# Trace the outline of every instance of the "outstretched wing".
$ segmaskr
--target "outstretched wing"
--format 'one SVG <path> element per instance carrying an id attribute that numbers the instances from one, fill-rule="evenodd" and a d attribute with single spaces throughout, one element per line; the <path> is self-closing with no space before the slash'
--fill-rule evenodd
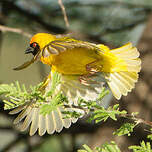
<path id="1" fill-rule="evenodd" d="M 59 38 L 54 41 L 51 42 L 43 48 L 42 52 L 42 56 L 44 57 L 47 57 L 51 54 L 57 55 L 67 50 L 69 50 L 75 48 L 84 48 L 91 49 L 93 50 L 98 49 L 96 45 L 96 44 L 91 43 L 83 41 L 76 40 L 68 37 L 62 37 L 64 38 Z"/>
<path id="2" fill-rule="evenodd" d="M 17 124 L 21 122 L 22 121 L 20 128 L 21 131 L 24 131 L 28 129 L 29 126 L 30 128 L 30 134 L 31 136 L 35 134 L 37 131 L 38 129 L 38 134 L 41 136 L 45 134 L 46 132 L 49 134 L 53 134 L 56 130 L 56 132 L 60 132 L 63 128 L 63 127 L 68 128 L 70 127 L 71 123 L 75 123 L 77 120 L 78 119 L 74 117 L 70 118 L 65 118 L 66 115 L 62 113 L 65 112 L 69 111 L 74 112 L 72 111 L 81 112 L 83 115 L 83 110 L 80 110 L 72 107 L 70 103 L 66 102 L 64 105 L 58 104 L 52 108 L 54 109 L 49 112 L 47 110 L 47 114 L 42 114 L 41 109 L 46 106 L 51 106 L 51 104 L 49 103 L 53 102 L 53 100 L 61 90 L 59 89 L 60 90 L 57 89 L 58 87 L 53 88 L 54 86 L 53 78 L 56 79 L 53 73 L 52 74 L 52 78 L 48 77 L 48 82 L 46 86 L 44 86 L 45 92 L 46 93 L 53 89 L 51 88 L 55 89 L 53 92 L 53 94 L 49 96 L 47 96 L 46 101 L 41 102 L 37 99 L 32 99 L 23 105 L 20 106 L 11 111 L 10 114 L 15 114 L 19 113 L 17 117 L 14 121 L 14 124 Z M 66 104 L 66 108 L 65 106 Z"/>
<path id="3" fill-rule="evenodd" d="M 38 101 L 34 100 L 22 105 L 10 112 L 10 114 L 15 114 L 20 113 L 14 121 L 14 124 L 18 124 L 20 121 L 24 121 L 23 122 L 20 127 L 20 131 L 24 131 L 30 127 L 30 134 L 31 136 L 35 134 L 37 130 L 40 136 L 44 135 L 47 131 L 48 134 L 52 134 L 56 131 L 59 132 L 64 128 L 62 127 L 69 128 L 71 124 L 76 122 L 78 118 L 73 117 L 67 118 L 65 118 L 66 115 L 62 113 L 66 111 L 75 112 L 73 111 L 81 113 L 81 117 L 82 116 L 86 113 L 81 109 L 75 107 L 78 106 L 78 99 L 81 98 L 85 100 L 85 101 L 96 100 L 101 91 L 102 86 L 105 84 L 104 79 L 101 75 L 100 73 L 92 78 L 92 81 L 88 81 L 88 85 L 84 85 L 80 83 L 79 78 L 79 76 L 69 76 L 57 73 L 60 77 L 60 83 L 53 89 L 55 89 L 53 94 L 47 98 L 47 102 L 45 101 L 41 103 Z M 41 113 L 41 108 L 45 106 L 49 106 L 49 104 L 54 101 L 53 100 L 52 98 L 58 94 L 59 92 L 63 94 L 67 98 L 68 102 L 67 102 L 62 105 L 57 105 L 52 111 L 48 112 L 45 115 Z M 51 77 L 48 77 L 47 84 L 43 87 L 45 88 L 45 92 L 49 92 L 52 88 L 54 84 L 53 80 L 54 81 L 56 81 L 55 76 L 55 72 L 51 72 Z M 99 83 L 92 84 L 92 82 L 95 81 Z"/>

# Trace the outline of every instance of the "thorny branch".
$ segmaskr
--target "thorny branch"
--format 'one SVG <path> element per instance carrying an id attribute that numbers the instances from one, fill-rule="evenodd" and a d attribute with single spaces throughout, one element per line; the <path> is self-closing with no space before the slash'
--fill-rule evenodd
<path id="1" fill-rule="evenodd" d="M 5 32 L 12 32 L 20 34 L 25 36 L 29 38 L 33 35 L 30 34 L 25 32 L 21 29 L 8 27 L 6 26 L 0 25 L 0 31 Z"/>

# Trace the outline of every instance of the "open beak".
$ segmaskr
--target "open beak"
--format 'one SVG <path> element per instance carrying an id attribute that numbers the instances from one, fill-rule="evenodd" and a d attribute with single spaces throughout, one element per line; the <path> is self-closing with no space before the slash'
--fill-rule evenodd
<path id="1" fill-rule="evenodd" d="M 32 47 L 28 47 L 25 51 L 25 55 L 26 54 L 32 53 L 33 55 L 34 49 Z"/>

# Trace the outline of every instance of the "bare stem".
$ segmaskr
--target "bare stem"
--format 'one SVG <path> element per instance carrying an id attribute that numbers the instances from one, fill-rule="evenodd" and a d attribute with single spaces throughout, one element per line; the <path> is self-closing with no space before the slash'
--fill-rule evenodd
<path id="1" fill-rule="evenodd" d="M 5 32 L 12 32 L 20 34 L 25 36 L 29 38 L 31 38 L 32 35 L 23 31 L 22 29 L 14 28 L 9 27 L 1 25 L 0 26 L 0 31 Z"/>
<path id="2" fill-rule="evenodd" d="M 62 0 L 58 0 L 58 2 L 61 8 L 64 18 L 65 23 L 67 28 L 69 27 L 68 17 L 67 16 L 65 8 L 62 2 Z"/>

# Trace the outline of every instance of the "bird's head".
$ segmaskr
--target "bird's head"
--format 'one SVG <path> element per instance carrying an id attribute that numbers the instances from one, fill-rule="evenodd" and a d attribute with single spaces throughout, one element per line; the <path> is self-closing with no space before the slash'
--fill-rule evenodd
<path id="1" fill-rule="evenodd" d="M 30 45 L 26 50 L 25 53 L 26 54 L 32 53 L 34 57 L 33 57 L 31 61 L 28 61 L 23 64 L 20 66 L 16 68 L 13 69 L 15 70 L 19 70 L 23 69 L 27 67 L 33 63 L 38 59 L 40 53 L 46 45 L 52 41 L 54 41 L 56 37 L 53 35 L 46 33 L 38 33 L 36 34 L 31 38 Z"/>
<path id="2" fill-rule="evenodd" d="M 34 55 L 35 55 L 40 51 L 42 51 L 45 46 L 52 41 L 53 41 L 57 38 L 55 36 L 47 33 L 37 33 L 39 34 L 35 34 L 31 39 L 30 44 L 30 48 L 29 46 L 25 52 L 26 54 L 31 53 Z"/>

